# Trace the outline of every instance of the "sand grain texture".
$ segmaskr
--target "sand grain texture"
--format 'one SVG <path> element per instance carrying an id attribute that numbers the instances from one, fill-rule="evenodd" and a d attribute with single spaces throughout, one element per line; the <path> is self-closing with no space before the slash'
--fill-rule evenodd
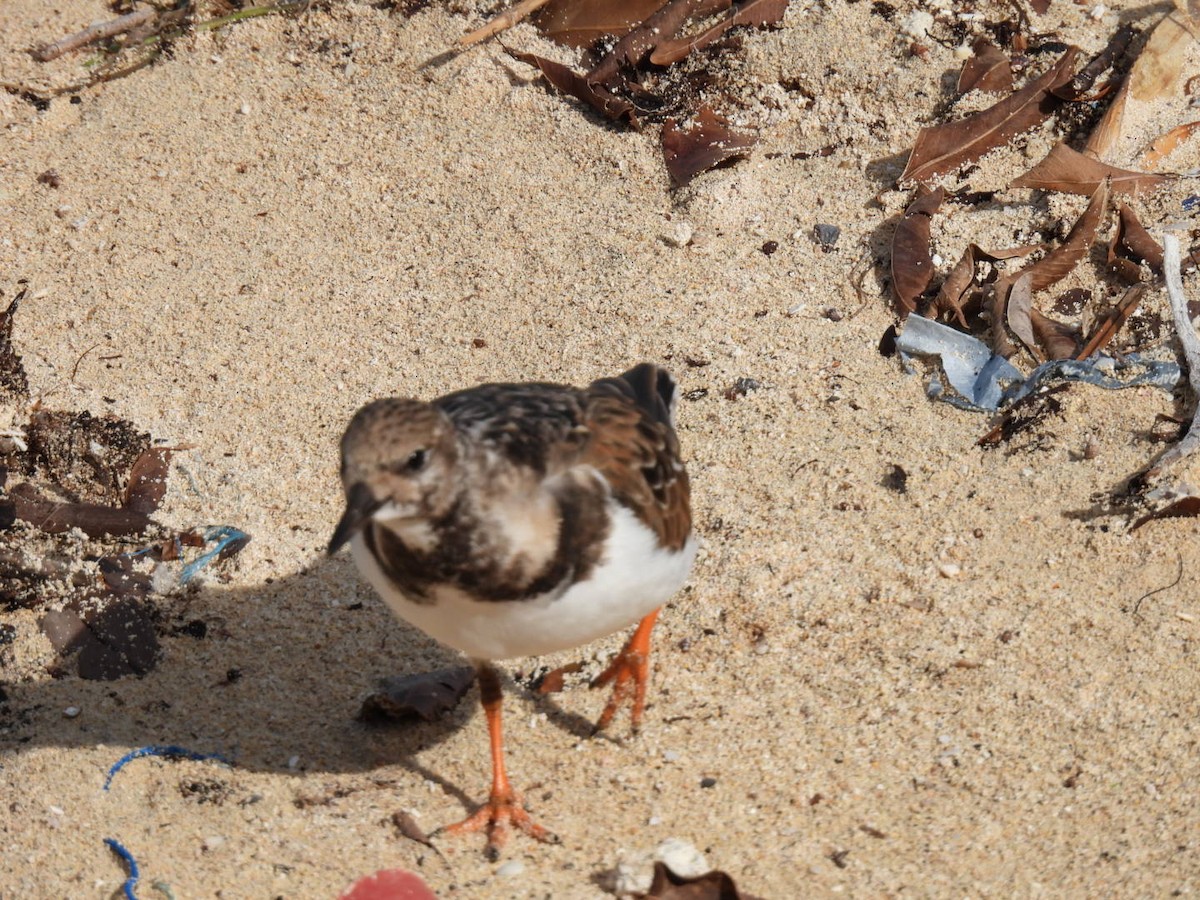
<path id="1" fill-rule="evenodd" d="M 1159 449 L 1144 439 L 1156 413 L 1183 413 L 1169 395 L 1147 388 L 1119 394 L 1073 386 L 1036 441 L 983 452 L 984 418 L 926 401 L 921 384 L 875 350 L 892 312 L 881 273 L 867 276 L 865 307 L 851 288 L 851 273 L 884 250 L 909 194 L 892 189 L 917 132 L 934 114 L 959 63 L 942 44 L 915 58 L 905 37 L 863 3 L 793 4 L 781 30 L 746 35 L 736 71 L 745 120 L 759 124 L 762 142 L 749 159 L 670 194 L 655 136 L 611 128 L 545 88 L 493 43 L 427 66 L 488 10 L 432 6 L 409 18 L 358 2 L 185 38 L 160 64 L 40 110 L 0 91 L 0 292 L 31 280 L 15 333 L 35 398 L 127 417 L 160 439 L 197 445 L 177 457 L 161 518 L 171 525 L 232 524 L 254 535 L 230 577 L 170 602 L 209 625 L 206 638 L 168 637 L 160 666 L 145 678 L 101 683 L 45 675 L 53 655 L 31 612 L 4 614 L 17 639 L 1 652 L 0 777 L 9 811 L 1 824 L 0 891 L 5 897 L 111 897 L 124 876 L 102 839 L 116 836 L 139 857 L 143 897 L 161 880 L 179 897 L 329 897 L 375 869 L 409 866 L 444 897 L 602 897 L 601 877 L 623 857 L 679 836 L 757 896 L 1157 896 L 1200 889 L 1196 521 L 1155 521 L 1131 536 L 1116 517 L 1093 518 L 1096 493 L 1114 489 Z M 576 678 L 548 700 L 509 684 L 507 738 L 511 776 L 562 846 L 513 839 L 505 875 L 482 857 L 482 840 L 439 840 L 445 859 L 396 834 L 390 815 L 406 808 L 426 831 L 457 818 L 486 791 L 486 739 L 473 694 L 442 722 L 371 730 L 353 719 L 376 678 L 454 664 L 455 657 L 397 621 L 359 580 L 348 557 L 320 555 L 340 511 L 336 442 L 354 409 L 379 394 L 433 396 L 483 380 L 543 379 L 584 383 L 643 359 L 667 361 L 691 396 L 679 413 L 703 547 L 692 578 L 659 625 L 651 706 L 640 738 L 615 742 L 581 737 L 605 701 Z M 24 51 L 112 14 L 100 2 L 13 0 L 0 5 L 0 67 L 5 81 L 65 85 L 82 74 L 77 54 L 40 67 Z M 935 246 L 951 264 L 968 239 L 999 250 L 1034 219 L 1020 190 L 990 212 L 953 211 L 933 224 Z M 1042 25 L 1096 53 L 1129 2 L 1093 22 L 1085 8 L 1058 2 Z M 237 764 L 138 759 L 102 791 L 106 769 L 128 749 L 156 742 L 228 754 Z M 1038 132 L 1001 159 L 986 158 L 974 188 L 1000 188 L 1050 149 L 1052 135 Z M 619 635 L 570 655 L 511 663 L 509 673 L 585 658 L 593 672 L 624 638 Z M 1140 208 L 1147 226 L 1178 218 L 1183 185 Z M 522 24 L 504 39 L 533 52 L 572 59 Z M 1050 212 L 1072 222 L 1086 198 L 1053 198 Z M 811 238 L 817 222 L 842 228 L 831 253 Z M 1174 580 L 1182 556 L 1183 579 L 1130 614 L 1137 597 Z M 739 377 L 762 384 L 738 400 L 724 396 Z M 886 483 L 894 465 L 907 472 L 903 494 Z M 687 247 L 671 246 L 683 221 L 695 231 Z M 36 181 L 50 167 L 62 176 L 58 189 Z M 1172 164 L 1198 165 L 1186 148 Z"/>

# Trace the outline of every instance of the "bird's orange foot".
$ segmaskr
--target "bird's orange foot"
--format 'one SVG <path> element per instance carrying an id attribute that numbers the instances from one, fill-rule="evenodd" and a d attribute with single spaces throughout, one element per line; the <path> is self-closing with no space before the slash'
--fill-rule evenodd
<path id="1" fill-rule="evenodd" d="M 558 837 L 548 830 L 535 822 L 524 808 L 518 794 L 511 790 L 500 792 L 493 792 L 486 803 L 470 816 L 462 821 L 439 829 L 440 832 L 455 835 L 486 831 L 488 842 L 485 852 L 490 859 L 497 860 L 512 827 L 543 843 L 559 843 Z"/>
<path id="2" fill-rule="evenodd" d="M 591 682 L 592 689 L 612 684 L 612 693 L 595 727 L 595 732 L 601 731 L 608 726 L 621 706 L 632 696 L 631 724 L 634 732 L 639 729 L 645 705 L 646 692 L 649 680 L 649 654 L 626 646 L 607 668 Z"/>

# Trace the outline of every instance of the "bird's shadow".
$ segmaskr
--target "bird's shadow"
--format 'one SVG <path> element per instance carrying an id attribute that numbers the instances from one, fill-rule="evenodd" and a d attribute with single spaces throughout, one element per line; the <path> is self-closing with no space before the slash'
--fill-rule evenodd
<path id="1" fill-rule="evenodd" d="M 385 764 L 396 764 L 439 785 L 469 807 L 478 785 L 452 785 L 416 758 L 462 728 L 479 709 L 476 690 L 470 690 L 459 703 L 434 721 L 408 720 L 372 725 L 357 718 L 363 699 L 383 676 L 425 672 L 464 664 L 463 658 L 397 619 L 360 580 L 347 556 L 319 560 L 298 572 L 259 586 L 232 588 L 209 586 L 180 597 L 157 597 L 161 653 L 152 672 L 110 681 L 85 680 L 74 674 L 69 658 L 49 667 L 59 673 L 18 681 L 11 653 L 0 654 L 0 748 L 12 754 L 34 746 L 133 748 L 159 744 L 219 756 L 241 769 L 288 774 L 367 772 Z M 507 709 L 518 693 L 533 697 L 552 725 L 582 740 L 593 733 L 591 721 L 505 677 Z M 35 616 L 17 616 L 18 628 L 38 630 Z M 113 750 L 114 764 L 123 751 Z"/>

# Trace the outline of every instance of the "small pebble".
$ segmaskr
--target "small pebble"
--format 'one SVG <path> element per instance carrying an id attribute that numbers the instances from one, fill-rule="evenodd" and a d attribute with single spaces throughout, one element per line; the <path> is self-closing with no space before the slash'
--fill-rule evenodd
<path id="1" fill-rule="evenodd" d="M 225 842 L 225 838 L 223 836 L 215 835 L 204 838 L 203 845 L 204 851 L 211 851 L 217 849 Z"/>
<path id="2" fill-rule="evenodd" d="M 826 307 L 822 313 L 823 317 L 833 322 L 840 322 L 844 317 L 843 313 L 835 307 Z"/>
<path id="3" fill-rule="evenodd" d="M 81 709 L 76 706 L 69 706 L 63 710 L 63 715 L 67 718 L 72 719 L 80 715 Z"/>
<path id="4" fill-rule="evenodd" d="M 294 755 L 288 758 L 287 767 L 292 770 L 298 769 L 300 762 L 300 755 Z"/>
<path id="5" fill-rule="evenodd" d="M 693 844 L 678 838 L 668 838 L 655 847 L 654 858 L 662 862 L 676 875 L 685 878 L 694 878 L 706 874 L 710 869 L 708 862 L 700 851 Z"/>
<path id="6" fill-rule="evenodd" d="M 522 874 L 525 870 L 525 864 L 520 860 L 514 859 L 506 862 L 499 867 L 496 871 L 496 875 L 500 877 L 514 877 Z"/>
<path id="7" fill-rule="evenodd" d="M 239 111 L 241 115 L 248 115 L 251 111 L 251 106 L 247 103 L 243 102 L 240 107 Z"/>
<path id="8" fill-rule="evenodd" d="M 677 222 L 671 232 L 662 237 L 663 241 L 670 246 L 678 248 L 686 247 L 692 240 L 694 233 L 694 227 L 690 222 L 684 221 Z"/>
<path id="9" fill-rule="evenodd" d="M 959 565 L 952 563 L 944 563 L 938 566 L 938 570 L 942 577 L 949 578 L 957 578 L 961 573 L 961 568 Z"/>
<path id="10" fill-rule="evenodd" d="M 706 789 L 714 787 L 717 783 L 717 779 L 710 776 L 705 776 L 700 781 L 700 787 Z"/>
<path id="11" fill-rule="evenodd" d="M 678 761 L 680 758 L 680 753 L 675 750 L 667 750 L 663 752 L 663 758 L 665 762 L 672 763 Z"/>

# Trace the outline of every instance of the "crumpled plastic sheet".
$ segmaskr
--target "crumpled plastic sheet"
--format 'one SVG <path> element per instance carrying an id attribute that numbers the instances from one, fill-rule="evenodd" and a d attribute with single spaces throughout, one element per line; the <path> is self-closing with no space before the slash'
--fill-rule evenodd
<path id="1" fill-rule="evenodd" d="M 1041 364 L 1027 377 L 1003 357 L 993 354 L 988 346 L 972 336 L 927 318 L 910 313 L 895 344 L 906 364 L 912 356 L 937 358 L 953 393 L 948 392 L 936 374 L 927 387 L 928 396 L 968 410 L 993 411 L 1017 401 L 1045 385 L 1057 381 L 1078 381 L 1109 389 L 1121 389 L 1141 385 L 1151 385 L 1170 391 L 1181 381 L 1181 367 L 1174 361 L 1150 360 L 1133 353 L 1120 359 L 1100 353 L 1086 360 L 1051 360 Z"/>

